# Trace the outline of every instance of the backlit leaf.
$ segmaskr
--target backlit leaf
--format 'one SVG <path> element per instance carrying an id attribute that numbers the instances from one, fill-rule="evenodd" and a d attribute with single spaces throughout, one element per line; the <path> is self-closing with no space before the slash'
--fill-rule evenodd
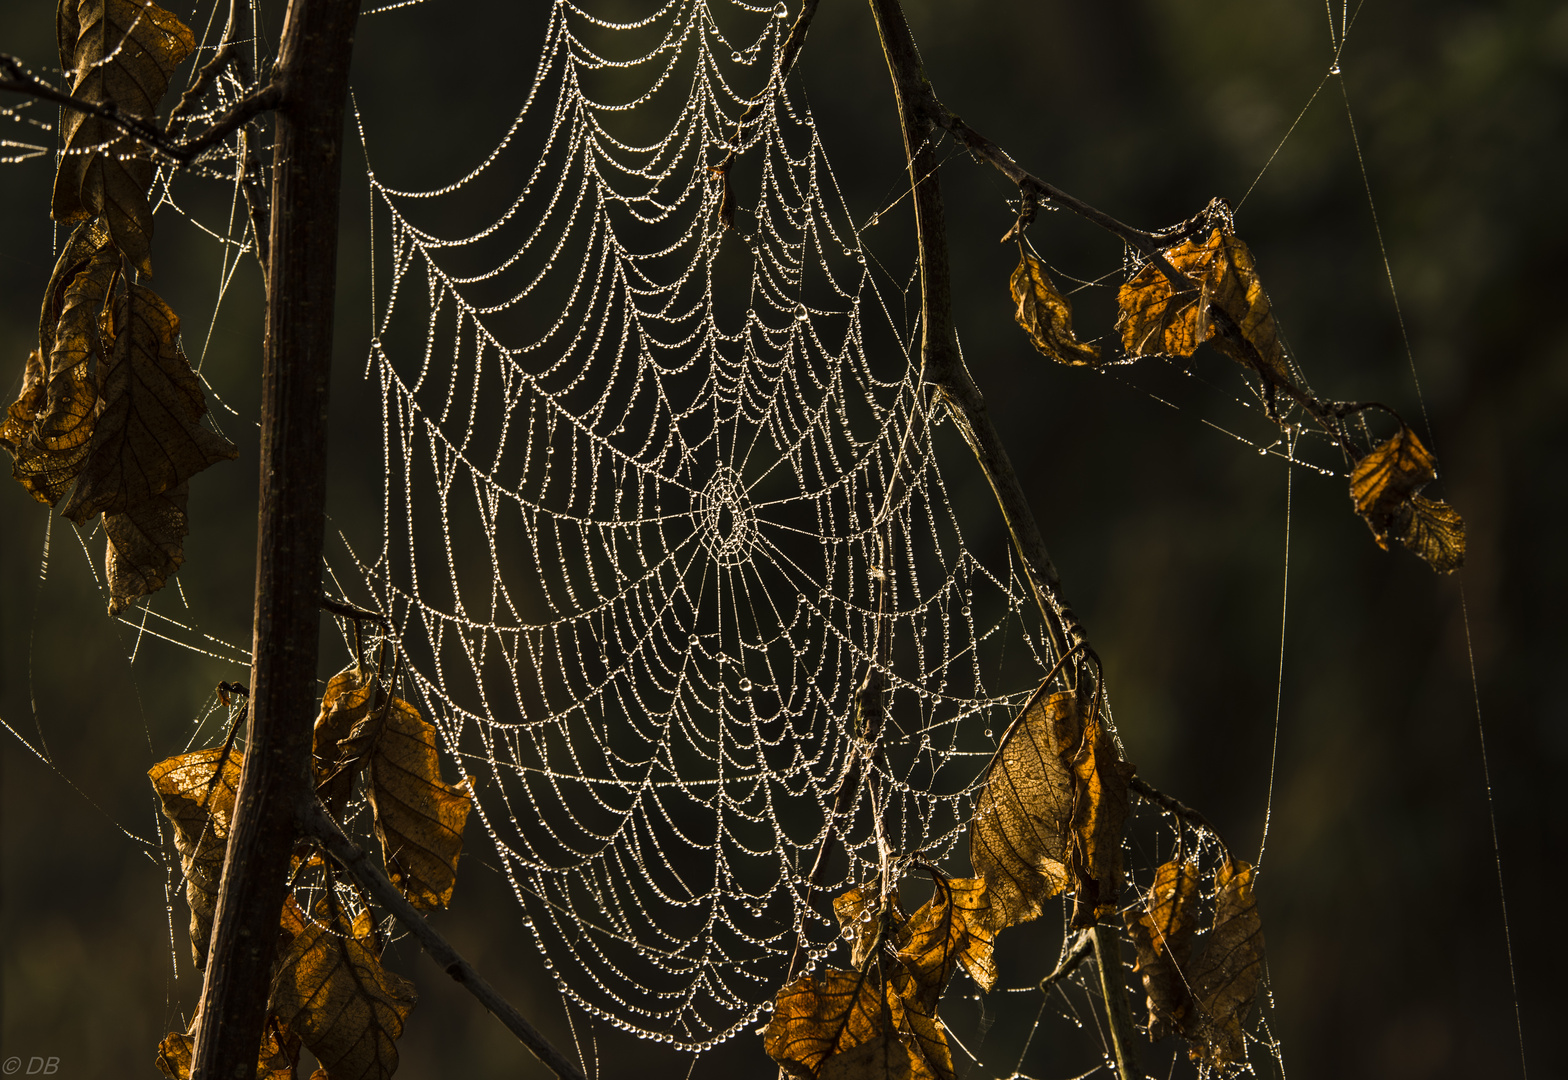
<path id="1" fill-rule="evenodd" d="M 1242 861 L 1227 862 L 1216 875 L 1215 919 L 1203 954 L 1190 973 L 1190 986 L 1198 1008 L 1190 1037 L 1195 1041 L 1189 1052 L 1192 1059 L 1212 1065 L 1225 1065 L 1246 1059 L 1242 1025 L 1254 999 L 1263 967 L 1264 940 L 1253 890 L 1253 867 Z"/>
<path id="2" fill-rule="evenodd" d="M 1355 464 L 1350 477 L 1350 490 L 1355 508 L 1366 521 L 1379 545 L 1386 550 L 1390 537 L 1401 542 L 1440 572 L 1449 573 L 1463 565 L 1465 554 L 1465 529 L 1461 515 L 1446 503 L 1421 497 L 1417 492 L 1437 476 L 1436 460 L 1410 428 L 1402 427 L 1393 437 L 1377 446 Z"/>
<path id="3" fill-rule="evenodd" d="M 1035 348 L 1045 356 L 1062 363 L 1078 366 L 1095 365 L 1099 360 L 1098 346 L 1078 342 L 1072 330 L 1072 314 L 1070 301 L 1058 291 L 1044 268 L 1036 258 L 1021 249 L 1020 263 L 1011 276 L 1009 285 L 1012 298 L 1016 306 L 1015 319 L 1028 334 Z"/>
<path id="4" fill-rule="evenodd" d="M 851 944 L 851 966 L 858 970 L 862 969 L 880 939 L 882 927 L 880 895 L 880 880 L 876 879 L 869 883 L 855 887 L 834 899 L 833 907 L 840 924 L 842 936 Z"/>
<path id="5" fill-rule="evenodd" d="M 280 1020 L 314 1054 L 332 1080 L 386 1080 L 396 1071 L 398 1060 L 396 1041 L 417 998 L 412 982 L 382 967 L 372 934 L 352 932 L 340 918 L 310 924 L 293 940 L 273 981 L 270 1005 Z"/>
<path id="6" fill-rule="evenodd" d="M 147 773 L 160 799 L 163 812 L 173 826 L 175 846 L 180 855 L 188 905 L 191 911 L 190 934 L 196 967 L 204 967 L 232 813 L 241 771 L 241 755 L 231 749 L 225 758 L 223 748 L 210 748 L 165 759 Z"/>
<path id="7" fill-rule="evenodd" d="M 284 1026 L 275 1015 L 269 1015 L 264 1026 L 258 1056 L 256 1080 L 294 1080 L 301 1047 L 301 1040 Z M 155 1063 L 164 1076 L 172 1080 L 189 1080 L 193 1057 L 195 1023 L 193 1019 L 189 1033 L 171 1032 L 161 1042 Z"/>
<path id="8" fill-rule="evenodd" d="M 31 436 L 38 412 L 43 403 L 46 386 L 46 370 L 41 350 L 34 350 L 29 353 L 24 369 L 22 387 L 15 402 L 10 405 L 5 416 L 0 419 L 0 443 L 15 456 Z"/>
<path id="9" fill-rule="evenodd" d="M 1232 358 L 1276 385 L 1288 385 L 1289 373 L 1268 298 L 1259 281 L 1250 251 L 1242 241 L 1223 229 L 1215 228 L 1206 240 L 1189 239 L 1161 252 L 1168 265 L 1191 280 L 1195 288 L 1178 293 L 1155 260 L 1150 260 L 1119 290 L 1117 325 L 1128 353 L 1135 356 L 1159 354 L 1189 357 L 1202 342 L 1209 341 Z"/>
<path id="10" fill-rule="evenodd" d="M 938 884 L 931 898 L 900 928 L 898 957 L 912 981 L 914 992 L 906 995 L 933 1008 L 956 967 L 961 963 L 975 983 L 985 990 L 991 989 L 997 976 L 993 955 L 994 932 L 991 927 L 991 904 L 983 878 L 950 878 Z"/>
<path id="11" fill-rule="evenodd" d="M 1464 522 L 1459 513 L 1442 500 L 1429 500 L 1418 494 L 1412 494 L 1410 498 L 1408 520 L 1396 535 L 1405 546 L 1425 560 L 1438 572 L 1450 573 L 1464 564 L 1466 547 Z"/>
<path id="12" fill-rule="evenodd" d="M 1074 692 L 1049 693 L 1042 685 L 1010 727 L 987 772 L 970 824 L 970 855 L 975 872 L 985 881 L 992 910 L 992 927 L 997 930 L 1038 917 L 1044 901 L 1060 893 L 1069 882 L 1074 820 L 1074 772 L 1069 762 L 1083 735 L 1084 703 Z"/>
<path id="13" fill-rule="evenodd" d="M 313 735 L 313 768 L 318 794 L 329 811 L 335 816 L 339 814 L 351 794 L 355 777 L 368 759 L 360 760 L 360 751 L 348 744 L 350 734 L 368 715 L 374 703 L 376 687 L 373 679 L 355 667 L 332 677 L 324 693 Z"/>
<path id="14" fill-rule="evenodd" d="M 1087 723 L 1071 764 L 1074 783 L 1072 885 L 1075 897 L 1072 925 L 1080 929 L 1092 925 L 1098 917 L 1114 911 L 1122 880 L 1121 857 L 1123 835 L 1129 800 L 1128 785 L 1135 770 L 1132 765 L 1121 760 L 1113 739 L 1106 733 L 1102 718 L 1096 717 Z"/>
<path id="15" fill-rule="evenodd" d="M 82 525 L 100 511 L 119 513 L 175 488 L 216 461 L 237 457 L 238 451 L 231 443 L 198 423 L 206 408 L 202 390 L 178 343 L 179 320 L 158 295 L 143 286 L 131 284 L 117 300 L 114 321 L 119 330 L 107 363 L 102 392 L 103 404 L 92 434 L 91 447 L 76 488 L 61 512 Z"/>
<path id="16" fill-rule="evenodd" d="M 462 834 L 472 803 L 468 780 L 456 786 L 441 780 L 436 729 L 408 702 L 392 697 L 385 711 L 384 726 L 371 753 L 369 795 L 389 877 L 417 909 L 429 910 L 448 905 L 455 885 L 456 865 L 462 849 Z"/>
<path id="17" fill-rule="evenodd" d="M 68 14 L 74 0 L 62 0 L 57 27 L 61 37 L 62 66 L 72 72 L 72 95 L 92 103 L 115 106 L 122 114 L 152 121 L 174 70 L 196 46 L 192 32 L 174 15 L 148 0 L 79 0 Z M 146 148 L 108 122 L 84 113 L 65 109 L 61 133 L 65 146 L 55 181 L 52 213 L 58 222 L 103 216 L 115 244 L 143 274 L 151 275 L 150 244 L 153 224 L 148 195 L 155 169 Z M 67 59 L 66 37 L 77 34 Z"/>
<path id="18" fill-rule="evenodd" d="M 106 574 L 110 596 L 109 615 L 115 615 L 138 599 L 162 588 L 184 562 L 183 540 L 189 531 L 187 509 L 189 482 L 183 482 L 169 491 L 133 505 L 124 513 L 105 512 L 103 519 L 104 531 L 107 537 Z"/>
<path id="19" fill-rule="evenodd" d="M 764 1033 L 764 1048 L 787 1075 L 822 1080 L 952 1080 L 953 1071 L 945 1033 L 933 1010 L 912 1001 L 881 980 L 877 963 L 860 972 L 830 968 L 794 981 L 783 988 L 776 997 L 774 1013 Z"/>
<path id="20" fill-rule="evenodd" d="M 1125 923 L 1138 955 L 1133 968 L 1141 977 L 1147 997 L 1148 1014 L 1147 1028 L 1152 1040 L 1184 1030 L 1193 1017 L 1193 1003 L 1186 980 L 1196 935 L 1199 895 L 1197 866 L 1189 861 L 1169 861 L 1160 866 L 1143 905 L 1124 912 Z"/>

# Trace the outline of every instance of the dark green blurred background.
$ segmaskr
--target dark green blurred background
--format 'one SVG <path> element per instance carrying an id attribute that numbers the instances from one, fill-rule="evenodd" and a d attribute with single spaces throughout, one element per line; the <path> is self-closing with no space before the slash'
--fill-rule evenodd
<path id="1" fill-rule="evenodd" d="M 1519 1075 L 1519 1048 L 1466 635 L 1467 606 L 1530 1075 L 1560 1077 L 1563 939 L 1550 928 L 1568 830 L 1559 782 L 1568 752 L 1568 707 L 1550 669 L 1564 650 L 1563 445 L 1568 356 L 1563 333 L 1568 3 L 1374 0 L 1358 8 L 1341 64 L 1237 214 L 1294 353 L 1324 395 L 1385 400 L 1413 421 L 1422 416 L 1345 112 L 1350 100 L 1421 386 L 1446 496 L 1468 520 L 1469 566 L 1440 580 L 1408 554 L 1380 552 L 1349 507 L 1343 479 L 1297 470 L 1291 515 L 1289 612 L 1272 820 L 1258 891 L 1268 940 L 1276 1027 L 1291 1075 L 1398 1078 Z M 1207 813 L 1238 850 L 1255 852 L 1264 821 L 1279 660 L 1287 465 L 1209 426 L 1271 442 L 1230 361 L 1200 354 L 1191 380 L 1154 361 L 1097 375 L 1048 365 L 1012 326 L 1005 285 L 1017 252 L 995 242 L 1010 222 L 1005 181 L 947 148 L 944 175 L 964 352 L 1025 482 L 1069 595 L 1107 663 L 1118 725 L 1141 775 Z M 184 902 L 165 915 L 166 862 L 120 829 L 159 841 L 146 767 L 184 748 L 219 679 L 243 679 L 243 669 L 176 649 L 107 619 L 74 530 L 55 520 L 44 570 L 46 514 L 14 483 L 0 489 L 0 718 L 53 757 L 56 772 L 0 731 L 1 1056 L 59 1056 L 61 1077 L 152 1076 L 157 1039 L 182 1024 L 197 995 L 183 938 Z M 1040 175 L 1127 221 L 1153 227 L 1186 217 L 1218 193 L 1238 203 L 1333 63 L 1328 11 L 1317 0 L 910 1 L 908 16 L 943 101 Z M 421 187 L 460 176 L 503 134 L 533 74 L 544 3 L 426 3 L 362 21 L 354 82 L 381 178 Z M 177 213 L 158 215 L 156 285 L 183 315 L 186 347 L 224 402 L 213 410 L 243 456 L 196 479 L 183 585 L 192 624 L 224 641 L 249 645 L 260 301 L 255 263 L 242 262 L 208 338 L 221 261 L 216 244 Z M 893 101 L 866 8 L 853 0 L 823 0 L 799 69 L 853 215 L 864 223 L 903 183 Z M 364 168 L 355 141 L 346 157 L 331 503 L 334 527 L 371 536 L 379 515 L 378 397 L 361 380 L 369 317 Z M 52 259 L 47 158 L 0 168 L 0 390 L 14 395 Z M 405 944 L 398 961 L 420 984 L 400 1077 L 540 1075 L 501 1029 Z M 572 1037 L 500 879 L 475 847 L 444 927 L 492 980 L 564 1043 Z M 1062 214 L 1044 215 L 1029 235 L 1061 272 L 1088 279 L 1119 268 L 1120 246 Z M 53 58 L 53 6 L 45 0 L 12 0 L 0 10 L 0 47 L 46 70 Z M 606 1075 L 684 1075 L 689 1062 L 600 1039 Z M 864 238 L 900 278 L 911 269 L 906 202 Z M 1028 1024 L 1006 1000 L 983 1057 L 995 1076 L 1011 1071 Z M 696 1076 L 772 1074 L 749 1035 L 697 1063 Z M 1108 328 L 1113 292 L 1077 297 L 1081 333 Z M 1067 1076 L 1068 1060 L 1035 1047 L 1024 1072 Z M 190 208 L 221 222 L 228 204 L 193 183 Z M 0 137 L 39 141 L 18 124 L 0 117 Z M 274 41 L 282 6 L 269 5 L 262 24 Z M 327 637 L 323 670 L 342 661 Z M 1059 1023 L 1036 1038 L 1077 1035 Z"/>

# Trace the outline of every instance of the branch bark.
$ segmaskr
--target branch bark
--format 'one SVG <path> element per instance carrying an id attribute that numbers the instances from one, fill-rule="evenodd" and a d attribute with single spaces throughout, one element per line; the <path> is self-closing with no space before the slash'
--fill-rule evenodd
<path id="1" fill-rule="evenodd" d="M 374 901 L 392 913 L 403 927 L 418 940 L 427 954 L 495 1016 L 548 1068 L 562 1080 L 583 1080 L 583 1073 L 558 1050 L 514 1007 L 487 982 L 429 923 L 404 897 L 365 851 L 353 843 L 331 818 L 318 801 L 312 801 L 301 824 L 305 834 L 316 839 Z"/>
<path id="2" fill-rule="evenodd" d="M 224 865 L 193 1053 L 192 1080 L 246 1080 L 253 1074 L 266 1006 L 288 863 L 300 821 L 314 803 L 310 765 L 321 596 L 320 565 L 324 527 L 327 407 L 333 325 L 343 118 L 358 0 L 291 0 L 285 21 L 279 65 L 272 86 L 278 108 L 273 179 L 267 334 L 263 371 L 261 482 L 253 655 L 247 748 Z"/>

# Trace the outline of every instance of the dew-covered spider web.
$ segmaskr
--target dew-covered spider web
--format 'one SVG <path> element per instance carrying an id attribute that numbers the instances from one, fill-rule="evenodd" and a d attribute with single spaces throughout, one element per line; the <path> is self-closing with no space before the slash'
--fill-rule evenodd
<path id="1" fill-rule="evenodd" d="M 613 24 L 557 2 L 528 102 L 496 152 L 462 180 L 434 191 L 401 191 L 372 176 L 380 302 L 370 368 L 382 391 L 386 457 L 385 544 L 359 567 L 393 625 L 419 697 L 476 785 L 478 810 L 562 991 L 591 1014 L 691 1050 L 752 1026 L 785 977 L 798 944 L 815 959 L 838 934 L 819 901 L 861 881 L 881 859 L 877 821 L 892 852 L 939 862 L 962 838 L 975 783 L 1010 715 L 1054 660 L 1003 537 L 974 548 L 957 510 L 983 481 L 974 469 L 943 469 L 944 435 L 918 391 L 918 351 L 875 286 L 803 96 L 778 76 L 776 58 L 791 27 L 785 8 L 675 0 L 637 24 Z M 518 188 L 503 210 L 456 239 L 420 229 L 432 201 L 461 200 L 498 170 Z M 857 722 L 856 693 L 875 669 L 886 719 L 872 755 Z M 813 891 L 807 881 L 824 844 L 837 852 Z M 876 779 L 845 785 L 847 770 L 864 757 Z M 735 119 L 755 97 L 762 108 L 737 131 Z"/>

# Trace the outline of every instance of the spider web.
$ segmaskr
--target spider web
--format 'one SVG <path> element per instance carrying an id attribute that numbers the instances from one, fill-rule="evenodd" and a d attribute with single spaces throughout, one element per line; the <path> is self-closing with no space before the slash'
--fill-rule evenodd
<path id="1" fill-rule="evenodd" d="M 804 100 L 778 77 L 776 59 L 790 27 L 785 7 L 675 0 L 638 23 L 607 22 L 563 1 L 552 6 L 539 74 L 499 148 L 459 182 L 430 191 L 397 190 L 371 172 L 379 273 L 390 266 L 368 368 L 381 389 L 386 477 L 383 548 L 357 567 L 394 627 L 413 686 L 463 767 L 477 775 L 477 808 L 561 991 L 591 1014 L 683 1049 L 699 1051 L 753 1023 L 784 979 L 798 941 L 815 961 L 838 935 L 819 902 L 874 873 L 882 849 L 939 862 L 963 835 L 975 782 L 1008 718 L 1054 660 L 1007 547 L 976 551 L 960 526 L 938 417 L 924 415 L 914 351 L 872 278 Z M 431 203 L 475 198 L 495 171 L 522 181 L 503 211 L 454 240 L 420 228 Z M 887 719 L 873 752 L 856 720 L 856 691 L 875 670 Z M 824 845 L 839 853 L 813 890 L 807 878 Z M 854 761 L 870 765 L 870 782 L 844 784 Z M 737 131 L 735 118 L 760 94 L 761 112 Z M 732 230 L 720 219 L 727 196 L 741 204 Z M 736 165 L 716 171 L 733 142 Z"/>

